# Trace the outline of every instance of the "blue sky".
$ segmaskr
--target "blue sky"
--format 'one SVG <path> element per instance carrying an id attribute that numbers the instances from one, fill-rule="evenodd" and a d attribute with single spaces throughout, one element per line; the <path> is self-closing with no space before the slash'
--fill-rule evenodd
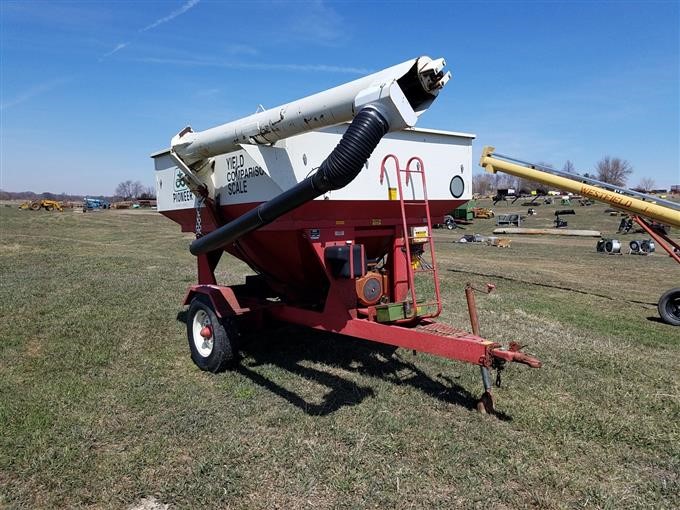
<path id="1" fill-rule="evenodd" d="M 644 177 L 652 177 L 660 187 L 680 183 L 679 1 L 547 2 L 321 2 L 172 0 L 127 2 L 1 1 L 0 6 L 0 188 L 12 191 L 28 190 L 111 195 L 118 182 L 129 179 L 153 183 L 153 166 L 148 154 L 167 147 L 171 137 L 188 123 L 198 131 L 254 112 L 259 103 L 270 108 L 417 56 L 445 57 L 454 76 L 431 109 L 421 118 L 418 126 L 476 133 L 474 158 L 485 144 L 495 145 L 498 151 L 528 160 L 549 162 L 560 168 L 570 158 L 581 172 L 590 170 L 605 153 L 629 160 L 635 171 L 628 184 L 635 185 Z"/>

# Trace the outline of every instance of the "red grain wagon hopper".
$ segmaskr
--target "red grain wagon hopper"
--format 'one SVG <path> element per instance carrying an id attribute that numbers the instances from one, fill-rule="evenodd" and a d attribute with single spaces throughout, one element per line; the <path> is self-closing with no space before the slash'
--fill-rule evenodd
<path id="1" fill-rule="evenodd" d="M 197 257 L 198 284 L 190 286 L 183 304 L 188 305 L 187 332 L 193 361 L 200 369 L 217 372 L 234 358 L 233 334 L 237 326 L 253 328 L 272 319 L 469 362 L 480 366 L 485 392 L 481 401 L 488 411 L 492 406 L 489 370 L 511 360 L 539 368 L 541 362 L 523 353 L 513 344 L 508 349 L 479 337 L 474 306 L 469 308 L 475 334 L 435 321 L 442 308 L 432 232 L 432 217 L 439 219 L 471 198 L 471 148 L 473 135 L 414 128 L 420 114 L 427 110 L 450 78 L 443 60 L 420 57 L 338 87 L 198 133 L 187 127 L 172 139 L 171 148 L 151 155 L 155 159 L 158 211 L 197 235 L 189 250 Z M 243 285 L 225 286 L 217 283 L 214 271 L 224 251 L 248 264 L 257 275 L 247 277 Z M 469 301 L 473 299 L 471 288 L 467 290 Z"/>

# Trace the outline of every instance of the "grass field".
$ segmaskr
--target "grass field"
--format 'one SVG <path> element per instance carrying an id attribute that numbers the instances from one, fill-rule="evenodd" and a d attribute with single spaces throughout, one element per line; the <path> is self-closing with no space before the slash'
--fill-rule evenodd
<path id="1" fill-rule="evenodd" d="M 497 291 L 478 298 L 482 335 L 499 342 L 518 341 L 545 363 L 540 371 L 514 365 L 505 370 L 503 387 L 495 391 L 498 418 L 473 411 L 481 389 L 478 367 L 400 350 L 393 354 L 366 343 L 287 326 L 252 337 L 236 370 L 214 375 L 201 372 L 191 363 L 179 304 L 188 285 L 195 281 L 195 263 L 187 248 L 191 238 L 158 214 L 139 211 L 108 211 L 88 214 L 35 212 L 1 208 L 0 221 L 0 508 L 86 507 L 128 509 L 148 497 L 174 508 L 201 507 L 244 508 L 603 508 L 680 507 L 680 330 L 658 322 L 655 302 L 664 290 L 680 284 L 680 267 L 661 252 L 650 257 L 608 256 L 595 253 L 595 239 L 539 237 L 514 238 L 510 249 L 452 243 L 462 232 L 437 231 L 436 238 L 445 305 L 442 321 L 468 328 L 463 285 L 495 282 Z M 604 206 L 593 206 L 567 218 L 571 226 L 614 233 L 619 221 L 603 213 Z M 218 278 L 225 283 L 240 283 L 249 268 L 230 257 L 220 264 Z M 548 226 L 554 217 L 545 205 L 525 226 Z M 464 232 L 490 233 L 493 220 L 479 220 Z M 527 209 L 502 205 L 496 210 L 523 211 Z"/>

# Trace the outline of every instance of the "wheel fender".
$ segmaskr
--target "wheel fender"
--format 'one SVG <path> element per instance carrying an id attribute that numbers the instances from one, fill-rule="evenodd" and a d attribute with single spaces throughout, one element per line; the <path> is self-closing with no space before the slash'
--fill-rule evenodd
<path id="1" fill-rule="evenodd" d="M 237 315 L 240 315 L 248 311 L 241 307 L 233 291 L 230 287 L 226 287 L 211 285 L 194 285 L 188 289 L 182 305 L 190 305 L 191 301 L 197 296 L 202 295 L 206 296 L 210 301 L 213 309 L 215 313 L 220 319 Z"/>

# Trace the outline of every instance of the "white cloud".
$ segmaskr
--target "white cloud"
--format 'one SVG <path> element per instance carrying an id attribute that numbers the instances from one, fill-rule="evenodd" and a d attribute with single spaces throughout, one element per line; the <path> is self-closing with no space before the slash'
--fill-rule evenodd
<path id="1" fill-rule="evenodd" d="M 255 56 L 260 52 L 254 47 L 249 45 L 241 44 L 229 44 L 225 49 L 226 53 L 236 55 L 240 55 Z"/>
<path id="2" fill-rule="evenodd" d="M 312 1 L 298 4 L 299 9 L 286 32 L 285 39 L 295 39 L 299 41 L 310 42 L 325 45 L 335 45 L 344 39 L 348 37 L 351 25 L 332 7 L 321 0 Z"/>
<path id="3" fill-rule="evenodd" d="M 168 15 L 158 19 L 147 26 L 139 30 L 139 33 L 143 33 L 171 20 L 183 14 L 198 4 L 200 0 L 188 0 L 178 9 Z M 131 44 L 130 42 L 125 42 L 117 45 L 110 51 L 102 56 L 99 60 L 100 62 L 104 59 L 118 52 Z"/>
<path id="4" fill-rule="evenodd" d="M 15 98 L 1 104 L 0 105 L 0 111 L 20 104 L 34 97 L 44 93 L 68 82 L 71 79 L 67 77 L 62 77 L 36 85 L 26 90 L 22 93 L 16 96 Z"/>
<path id="5" fill-rule="evenodd" d="M 185 4 L 175 11 L 164 17 L 158 19 L 152 23 L 140 30 L 140 32 L 144 32 L 150 30 L 175 18 L 185 13 L 199 3 L 200 0 L 188 0 Z"/>
<path id="6" fill-rule="evenodd" d="M 103 55 L 102 58 L 105 58 L 110 56 L 121 50 L 126 47 L 131 43 L 128 42 L 124 42 L 126 43 L 121 43 L 119 44 L 110 51 Z"/>
<path id="7" fill-rule="evenodd" d="M 148 57 L 148 58 L 133 59 L 137 62 L 171 65 L 179 65 L 197 67 L 211 67 L 267 71 L 277 70 L 286 71 L 317 72 L 344 74 L 355 74 L 362 75 L 369 74 L 374 71 L 370 69 L 345 66 L 334 66 L 319 64 L 309 64 L 287 63 L 278 64 L 270 63 L 253 63 L 225 62 L 214 60 L 178 59 L 172 59 Z"/>
<path id="8" fill-rule="evenodd" d="M 195 97 L 200 98 L 205 98 L 219 94 L 222 90 L 218 88 L 211 88 L 209 89 L 205 89 L 197 90 L 194 94 Z"/>

